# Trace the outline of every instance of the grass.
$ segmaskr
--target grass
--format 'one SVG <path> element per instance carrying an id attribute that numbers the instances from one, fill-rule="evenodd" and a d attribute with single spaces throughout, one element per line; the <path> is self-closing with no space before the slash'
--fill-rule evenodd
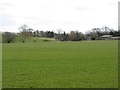
<path id="1" fill-rule="evenodd" d="M 24 41 L 26 43 L 30 43 L 43 42 L 50 42 L 48 41 L 52 42 L 56 40 L 53 38 L 41 38 L 37 37 L 39 38 L 35 37 L 32 38 L 30 37 L 25 40 L 21 40 L 21 39 L 22 38 L 18 37 L 13 41 L 16 43 L 24 43 L 21 41 Z"/>
<path id="2" fill-rule="evenodd" d="M 117 88 L 118 86 L 118 46 L 117 41 L 85 41 L 83 42 L 50 42 L 30 43 L 17 43 L 3 44 L 3 80 L 2 82 L 3 88 L 31 88 L 29 87 L 36 88 Z"/>

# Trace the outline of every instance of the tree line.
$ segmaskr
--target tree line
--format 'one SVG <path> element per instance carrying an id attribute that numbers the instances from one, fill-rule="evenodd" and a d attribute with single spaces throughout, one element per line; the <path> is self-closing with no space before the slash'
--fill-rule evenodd
<path id="1" fill-rule="evenodd" d="M 60 31 L 62 30 L 58 30 L 58 33 L 56 33 L 52 31 L 45 31 L 33 30 L 33 29 L 28 27 L 28 26 L 24 24 L 25 25 L 20 26 L 19 29 L 20 32 L 19 33 L 3 32 L 2 35 L 2 42 L 4 43 L 8 43 L 15 42 L 16 38 L 19 38 L 19 42 L 20 41 L 24 43 L 27 39 L 28 40 L 33 37 L 42 38 L 54 38 L 59 41 L 78 41 L 91 39 L 92 40 L 98 40 L 102 39 L 100 37 L 104 35 L 113 35 L 113 37 L 119 37 L 120 35 L 120 30 L 117 31 L 111 28 L 104 26 L 106 27 L 98 28 L 94 28 L 89 31 L 87 31 L 84 35 L 83 33 L 76 30 L 77 31 L 70 31 L 70 33 L 66 33 L 65 31 L 63 32 Z"/>

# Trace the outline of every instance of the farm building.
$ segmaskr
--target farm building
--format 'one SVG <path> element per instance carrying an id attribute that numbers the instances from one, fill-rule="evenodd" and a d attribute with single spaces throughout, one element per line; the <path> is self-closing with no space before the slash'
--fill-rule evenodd
<path id="1" fill-rule="evenodd" d="M 112 40 L 120 40 L 120 37 L 111 37 Z"/>
<path id="2" fill-rule="evenodd" d="M 112 36 L 113 38 L 113 35 L 104 35 L 99 37 L 102 39 L 105 40 L 111 39 Z"/>

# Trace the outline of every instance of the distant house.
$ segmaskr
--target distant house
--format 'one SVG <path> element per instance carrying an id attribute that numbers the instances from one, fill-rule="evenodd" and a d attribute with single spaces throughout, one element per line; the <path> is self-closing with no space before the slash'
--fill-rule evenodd
<path id="1" fill-rule="evenodd" d="M 120 37 L 111 37 L 112 40 L 120 40 Z"/>
<path id="2" fill-rule="evenodd" d="M 104 35 L 99 37 L 101 38 L 99 39 L 105 40 L 112 39 L 110 38 L 114 36 L 112 35 Z"/>

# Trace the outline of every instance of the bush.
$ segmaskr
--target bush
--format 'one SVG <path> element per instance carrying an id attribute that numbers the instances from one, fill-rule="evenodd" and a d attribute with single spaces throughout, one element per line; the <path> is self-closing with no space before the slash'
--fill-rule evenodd
<path id="1" fill-rule="evenodd" d="M 14 33 L 9 32 L 6 32 L 2 33 L 2 42 L 5 43 L 11 43 L 15 42 L 15 38 L 18 36 Z"/>
<path id="2" fill-rule="evenodd" d="M 36 40 L 33 40 L 34 43 L 36 43 Z"/>
<path id="3" fill-rule="evenodd" d="M 47 42 L 50 40 L 45 39 L 42 41 Z"/>

